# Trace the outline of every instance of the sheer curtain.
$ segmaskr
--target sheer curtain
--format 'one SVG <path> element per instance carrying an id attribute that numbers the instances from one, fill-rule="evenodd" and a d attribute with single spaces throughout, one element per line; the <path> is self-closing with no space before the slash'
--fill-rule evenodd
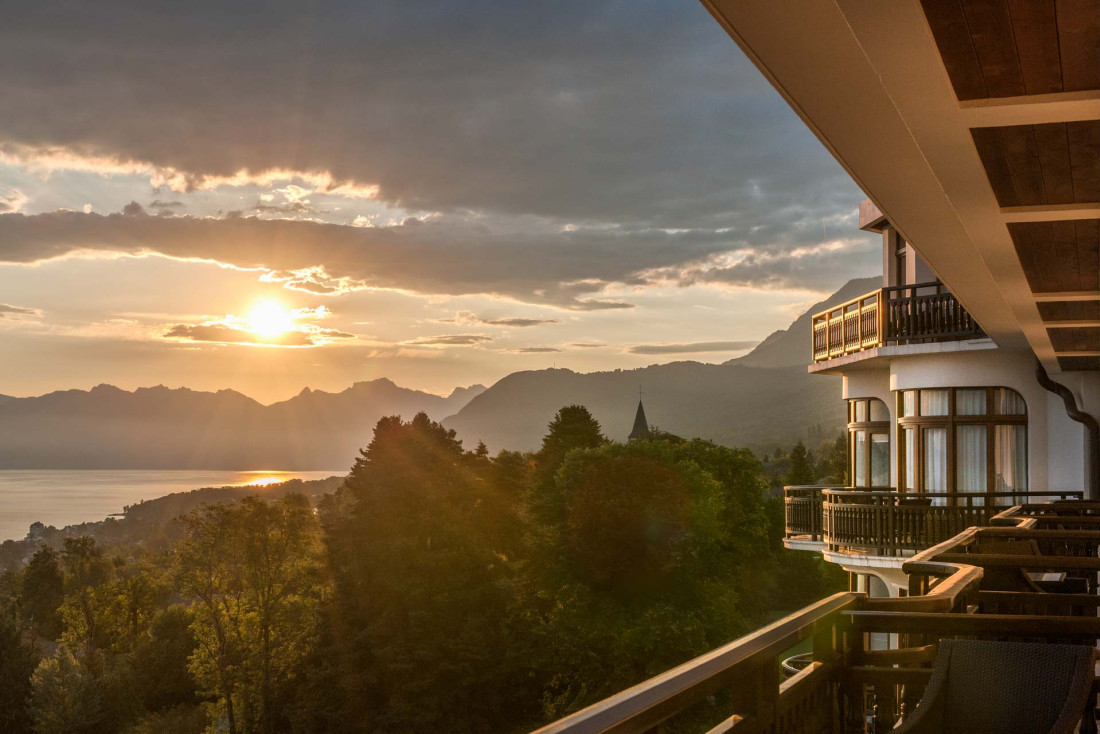
<path id="1" fill-rule="evenodd" d="M 987 491 L 987 428 L 984 424 L 972 426 L 958 426 L 956 430 L 956 492 L 983 494 Z M 977 507 L 985 502 L 981 499 L 974 499 L 973 504 Z"/>
<path id="2" fill-rule="evenodd" d="M 889 434 L 876 433 L 871 435 L 871 486 L 881 488 L 889 486 L 890 473 L 889 466 L 890 461 L 889 452 Z"/>
<path id="3" fill-rule="evenodd" d="M 1002 388 L 998 388 L 994 394 L 994 406 L 996 414 L 1007 415 L 1021 415 L 1026 414 L 1026 406 L 1024 400 L 1018 393 L 1013 390 Z"/>
<path id="4" fill-rule="evenodd" d="M 958 389 L 956 392 L 956 414 L 969 416 L 982 415 L 986 414 L 986 389 Z"/>
<path id="5" fill-rule="evenodd" d="M 945 493 L 947 484 L 946 469 L 946 428 L 925 428 L 923 432 L 923 447 L 924 451 L 923 464 L 924 491 L 932 495 Z M 939 506 L 946 505 L 946 498 L 942 497 L 932 497 L 932 504 Z"/>
<path id="6" fill-rule="evenodd" d="M 856 431 L 855 436 L 854 459 L 854 481 L 853 486 L 858 487 L 867 487 L 866 463 L 867 455 L 867 435 L 865 431 Z"/>
<path id="7" fill-rule="evenodd" d="M 944 389 L 922 389 L 920 392 L 920 412 L 922 416 L 946 416 L 948 413 L 948 390 Z"/>
<path id="8" fill-rule="evenodd" d="M 904 428 L 905 472 L 905 487 L 907 491 L 912 492 L 918 491 L 916 484 L 916 468 L 917 464 L 916 441 L 916 435 L 917 429 L 913 428 Z"/>
<path id="9" fill-rule="evenodd" d="M 995 468 L 995 484 L 998 492 L 1027 492 L 1027 464 L 1026 427 L 1017 425 L 997 425 L 995 429 L 994 464 Z M 1011 504 L 1011 498 L 1004 498 L 1004 504 Z"/>

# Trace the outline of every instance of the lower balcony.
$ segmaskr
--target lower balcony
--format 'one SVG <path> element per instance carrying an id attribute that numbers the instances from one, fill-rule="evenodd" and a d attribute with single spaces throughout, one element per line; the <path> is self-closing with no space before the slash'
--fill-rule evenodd
<path id="1" fill-rule="evenodd" d="M 1100 503 L 1060 502 L 1016 505 L 995 515 L 998 527 L 972 527 L 903 562 L 909 580 L 906 598 L 871 598 L 860 592 L 838 593 L 539 730 L 541 734 L 574 734 L 604 732 L 769 732 L 773 734 L 884 733 L 899 727 L 905 731 L 971 731 L 975 718 L 997 731 L 1053 731 L 1095 734 L 1098 684 L 1094 663 L 1100 624 L 1097 579 L 1100 563 Z M 1054 728 L 1024 721 L 1042 709 L 1060 715 Z M 967 693 L 942 703 L 943 675 L 953 690 Z M 802 666 L 781 666 L 793 653 L 801 653 Z M 1065 655 L 1076 660 L 1072 679 L 1065 674 Z M 965 647 L 986 650 L 986 657 L 960 654 Z M 887 647 L 871 645 L 874 638 L 890 640 Z"/>
<path id="2" fill-rule="evenodd" d="M 1014 506 L 1049 507 L 1039 503 L 1083 499 L 1080 491 L 1015 493 L 947 493 L 925 494 L 846 489 L 817 486 L 784 487 L 785 513 L 785 544 L 792 549 L 827 550 L 831 552 L 892 557 L 908 556 L 943 542 L 968 528 L 990 526 L 1001 511 Z"/>

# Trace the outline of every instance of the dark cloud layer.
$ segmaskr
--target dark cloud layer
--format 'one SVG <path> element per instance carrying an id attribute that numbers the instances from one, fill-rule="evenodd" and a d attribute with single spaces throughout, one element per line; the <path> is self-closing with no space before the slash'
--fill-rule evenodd
<path id="1" fill-rule="evenodd" d="M 456 334 L 454 335 L 444 335 L 425 337 L 412 340 L 404 343 L 411 345 L 452 346 L 472 346 L 493 340 L 488 335 L 474 334 Z"/>
<path id="2" fill-rule="evenodd" d="M 0 148 L 14 154 L 50 147 L 175 170 L 187 181 L 278 169 L 331 174 L 332 179 L 377 187 L 384 201 L 426 211 L 471 210 L 546 217 L 568 222 L 613 222 L 648 227 L 737 227 L 748 233 L 758 218 L 775 223 L 819 218 L 855 206 L 856 189 L 698 2 L 579 0 L 538 3 L 491 0 L 432 2 L 229 3 L 200 0 L 186 3 L 60 0 L 11 4 L 0 27 Z"/>
<path id="3" fill-rule="evenodd" d="M 424 293 L 461 294 L 491 293 L 578 310 L 630 308 L 631 304 L 599 297 L 607 284 L 645 285 L 654 279 L 705 278 L 707 274 L 694 272 L 692 262 L 704 262 L 711 254 L 745 246 L 726 234 L 695 230 L 670 233 L 657 230 L 627 231 L 599 229 L 552 233 L 535 229 L 495 230 L 481 224 L 444 218 L 425 223 L 384 228 L 369 228 L 244 217 L 205 219 L 190 217 L 154 217 L 141 214 L 131 206 L 131 214 L 98 215 L 64 211 L 37 215 L 0 214 L 0 262 L 31 263 L 83 252 L 134 254 L 156 253 L 171 257 L 204 260 L 261 271 L 263 278 L 322 295 L 356 286 L 398 288 Z M 762 271 L 757 278 L 775 288 L 770 274 Z M 775 259 L 775 268 L 790 269 L 784 259 Z"/>
<path id="4" fill-rule="evenodd" d="M 716 341 L 712 342 L 700 342 L 677 344 L 661 344 L 639 345 L 631 347 L 628 351 L 633 354 L 648 355 L 662 355 L 688 353 L 723 352 L 742 351 L 753 347 L 758 343 L 754 341 Z"/>
<path id="5" fill-rule="evenodd" d="M 163 336 L 172 339 L 230 344 L 252 344 L 274 346 L 316 346 L 321 341 L 355 338 L 353 334 L 334 329 L 314 327 L 308 330 L 292 330 L 276 336 L 262 337 L 247 330 L 230 324 L 220 323 L 208 323 L 204 324 L 178 324 L 171 326 Z"/>

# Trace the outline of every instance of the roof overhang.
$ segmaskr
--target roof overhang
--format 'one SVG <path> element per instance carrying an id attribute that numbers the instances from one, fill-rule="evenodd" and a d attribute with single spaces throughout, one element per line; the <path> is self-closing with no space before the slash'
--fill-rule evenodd
<path id="1" fill-rule="evenodd" d="M 1037 88 L 1052 89 L 1053 66 L 1090 58 L 1100 74 L 1100 0 L 1077 1 L 1076 13 L 1096 6 L 1091 26 L 1086 11 L 1074 26 L 1046 28 L 1061 42 L 1062 60 L 1041 37 L 1029 38 L 999 17 L 999 4 L 952 0 L 800 0 L 796 2 L 701 0 L 707 8 L 889 220 L 954 293 L 1002 350 L 1032 350 L 1049 371 L 1100 368 L 1100 309 L 1100 275 L 1081 264 L 1095 260 L 1098 244 L 1091 239 L 1091 224 L 1100 218 L 1100 197 L 1031 197 L 1026 203 L 1005 201 L 1005 183 L 1024 179 L 1013 167 L 1050 166 L 1050 153 L 1040 144 L 1033 155 L 1015 149 L 1009 126 L 1100 123 L 1100 89 L 1026 94 Z M 1081 149 L 1085 166 L 1100 165 L 1100 139 Z M 1006 42 L 1017 52 L 1015 78 L 1004 78 Z M 992 89 L 964 85 L 975 64 Z M 981 10 L 983 27 L 960 26 L 956 16 L 963 17 Z M 1027 29 L 1053 24 L 1052 18 L 1017 18 Z M 1076 177 L 1079 164 L 1063 166 Z M 1077 74 L 1075 85 L 1093 83 Z M 1072 42 L 1058 34 L 1074 33 Z"/>

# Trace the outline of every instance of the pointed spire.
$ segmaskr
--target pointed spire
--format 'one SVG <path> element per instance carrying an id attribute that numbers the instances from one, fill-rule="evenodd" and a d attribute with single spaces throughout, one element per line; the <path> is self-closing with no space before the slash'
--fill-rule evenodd
<path id="1" fill-rule="evenodd" d="M 628 438 L 631 441 L 643 439 L 648 437 L 650 433 L 641 398 L 639 401 L 633 429 Z"/>

